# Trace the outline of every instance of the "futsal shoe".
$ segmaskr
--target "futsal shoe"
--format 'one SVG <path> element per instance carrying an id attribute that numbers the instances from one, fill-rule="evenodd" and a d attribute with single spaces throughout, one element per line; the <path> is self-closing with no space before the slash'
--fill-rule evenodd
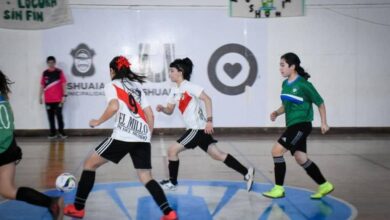
<path id="1" fill-rule="evenodd" d="M 270 191 L 266 192 L 265 191 L 262 195 L 266 197 L 274 199 L 279 198 L 283 198 L 285 195 L 285 191 L 283 186 L 275 185 Z"/>
<path id="2" fill-rule="evenodd" d="M 255 171 L 253 167 L 251 167 L 248 169 L 248 173 L 246 174 L 244 179 L 247 181 L 247 190 L 248 192 L 251 191 L 253 185 L 254 179 Z"/>
<path id="3" fill-rule="evenodd" d="M 49 208 L 49 211 L 53 218 L 53 220 L 61 220 L 63 219 L 63 215 L 64 201 L 62 197 L 55 197 L 54 199 L 53 197 L 51 204 Z"/>
<path id="4" fill-rule="evenodd" d="M 64 209 L 64 215 L 74 218 L 79 218 L 79 219 L 83 218 L 85 214 L 85 210 L 84 209 L 80 210 L 77 210 L 74 205 L 75 204 L 71 204 L 67 205 Z"/>
<path id="5" fill-rule="evenodd" d="M 161 217 L 161 220 L 178 220 L 177 214 L 176 212 L 172 210 L 172 212 L 171 210 L 168 214 Z"/>
<path id="6" fill-rule="evenodd" d="M 326 183 L 321 184 L 318 188 L 317 192 L 311 195 L 311 199 L 320 199 L 330 193 L 334 190 L 334 186 L 329 182 L 324 182 Z"/>
<path id="7" fill-rule="evenodd" d="M 164 190 L 176 191 L 175 190 L 177 189 L 177 185 L 173 184 L 170 180 L 164 180 L 160 181 L 160 184 Z"/>

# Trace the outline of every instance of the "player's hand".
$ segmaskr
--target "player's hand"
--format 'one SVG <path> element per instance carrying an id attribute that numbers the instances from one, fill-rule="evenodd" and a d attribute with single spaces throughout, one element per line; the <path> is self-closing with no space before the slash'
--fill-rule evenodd
<path id="1" fill-rule="evenodd" d="M 271 121 L 275 121 L 278 116 L 278 113 L 275 111 L 273 111 L 270 115 L 270 117 Z"/>
<path id="2" fill-rule="evenodd" d="M 326 123 L 322 123 L 321 126 L 321 133 L 324 134 L 328 132 L 330 128 L 329 127 Z"/>
<path id="3" fill-rule="evenodd" d="M 157 105 L 156 110 L 158 112 L 164 111 L 162 110 L 165 108 L 161 105 Z"/>
<path id="4" fill-rule="evenodd" d="M 212 122 L 207 122 L 205 129 L 205 133 L 208 134 L 213 134 L 214 130 L 213 131 L 213 126 Z"/>
<path id="5" fill-rule="evenodd" d="M 95 119 L 92 119 L 91 121 L 90 119 L 89 126 L 92 128 L 96 127 L 100 125 L 99 121 Z"/>
<path id="6" fill-rule="evenodd" d="M 43 104 L 43 99 L 41 98 L 39 98 L 39 104 Z"/>
<path id="7" fill-rule="evenodd" d="M 61 101 L 61 104 L 65 103 L 66 98 L 64 96 Z"/>

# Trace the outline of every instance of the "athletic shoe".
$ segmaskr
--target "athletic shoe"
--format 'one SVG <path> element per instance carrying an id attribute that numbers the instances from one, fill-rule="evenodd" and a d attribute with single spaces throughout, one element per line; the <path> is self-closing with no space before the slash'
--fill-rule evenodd
<path id="1" fill-rule="evenodd" d="M 270 191 L 266 192 L 263 193 L 263 196 L 274 199 L 279 198 L 283 198 L 285 195 L 285 191 L 283 187 L 284 186 L 275 185 Z"/>
<path id="2" fill-rule="evenodd" d="M 58 136 L 58 138 L 62 139 L 66 139 L 69 137 L 64 133 L 59 133 Z"/>
<path id="3" fill-rule="evenodd" d="M 176 185 L 174 184 L 169 180 L 163 180 L 159 182 L 161 183 L 160 184 L 163 188 L 165 190 L 175 191 L 177 188 L 177 183 Z"/>
<path id="4" fill-rule="evenodd" d="M 62 197 L 56 197 L 52 199 L 52 202 L 49 208 L 49 211 L 53 218 L 53 220 L 61 220 L 63 219 L 63 215 L 64 201 Z"/>
<path id="5" fill-rule="evenodd" d="M 52 140 L 53 139 L 57 138 L 58 137 L 54 134 L 49 134 L 48 139 Z"/>
<path id="6" fill-rule="evenodd" d="M 248 192 L 251 191 L 253 184 L 254 180 L 255 170 L 253 167 L 251 167 L 248 169 L 248 173 L 247 173 L 244 178 L 247 182 L 247 190 Z"/>
<path id="7" fill-rule="evenodd" d="M 85 209 L 79 210 L 76 209 L 74 205 L 75 204 L 71 204 L 67 205 L 64 209 L 64 215 L 74 218 L 80 218 L 80 219 L 84 217 L 85 213 Z"/>
<path id="8" fill-rule="evenodd" d="M 334 190 L 334 186 L 329 182 L 324 182 L 326 183 L 321 184 L 318 188 L 317 192 L 311 195 L 311 199 L 320 199 L 330 193 Z"/>
<path id="9" fill-rule="evenodd" d="M 161 217 L 161 220 L 178 220 L 178 217 L 176 212 L 172 210 L 173 211 L 168 212 L 170 213 Z"/>

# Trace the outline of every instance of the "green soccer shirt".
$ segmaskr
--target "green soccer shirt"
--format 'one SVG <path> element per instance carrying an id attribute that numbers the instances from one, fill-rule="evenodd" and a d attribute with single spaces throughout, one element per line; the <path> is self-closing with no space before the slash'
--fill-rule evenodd
<path id="1" fill-rule="evenodd" d="M 0 93 L 0 153 L 2 153 L 8 149 L 11 144 L 13 140 L 14 124 L 14 119 L 12 110 L 10 104 L 6 98 Z"/>
<path id="2" fill-rule="evenodd" d="M 288 80 L 285 80 L 282 85 L 282 89 L 281 98 L 283 106 L 285 111 L 286 123 L 287 127 L 291 126 L 298 123 L 305 122 L 311 122 L 313 119 L 313 110 L 312 103 L 319 106 L 324 102 L 322 98 L 311 83 L 306 80 L 302 77 L 298 76 L 293 82 L 288 82 Z"/>

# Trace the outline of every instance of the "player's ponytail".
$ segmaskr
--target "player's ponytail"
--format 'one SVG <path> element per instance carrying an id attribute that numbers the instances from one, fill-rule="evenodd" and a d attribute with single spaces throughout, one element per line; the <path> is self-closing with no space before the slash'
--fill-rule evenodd
<path id="1" fill-rule="evenodd" d="M 0 91 L 1 95 L 5 96 L 6 100 L 8 97 L 8 95 L 11 91 L 9 87 L 10 84 L 13 84 L 13 81 L 12 83 L 4 73 L 0 70 Z"/>
<path id="2" fill-rule="evenodd" d="M 193 64 L 191 60 L 187 57 L 183 59 L 177 59 L 173 61 L 170 65 L 171 68 L 176 68 L 177 70 L 182 72 L 183 76 L 184 79 L 189 81 L 190 80 L 193 68 Z"/>
<path id="3" fill-rule="evenodd" d="M 110 68 L 114 70 L 115 74 L 115 76 L 111 79 L 113 80 L 118 79 L 122 79 L 126 78 L 130 80 L 131 81 L 136 81 L 140 83 L 145 83 L 145 78 L 147 77 L 138 75 L 131 71 L 130 67 L 131 65 L 129 61 L 123 56 L 115 56 L 110 63 Z"/>
<path id="4" fill-rule="evenodd" d="M 301 61 L 300 61 L 299 57 L 295 54 L 290 52 L 291 53 L 287 53 L 282 56 L 281 55 L 281 59 L 284 59 L 285 61 L 289 66 L 290 67 L 291 65 L 295 65 L 295 69 L 300 76 L 307 80 L 310 78 L 310 75 L 305 71 L 303 67 L 300 66 Z"/>

